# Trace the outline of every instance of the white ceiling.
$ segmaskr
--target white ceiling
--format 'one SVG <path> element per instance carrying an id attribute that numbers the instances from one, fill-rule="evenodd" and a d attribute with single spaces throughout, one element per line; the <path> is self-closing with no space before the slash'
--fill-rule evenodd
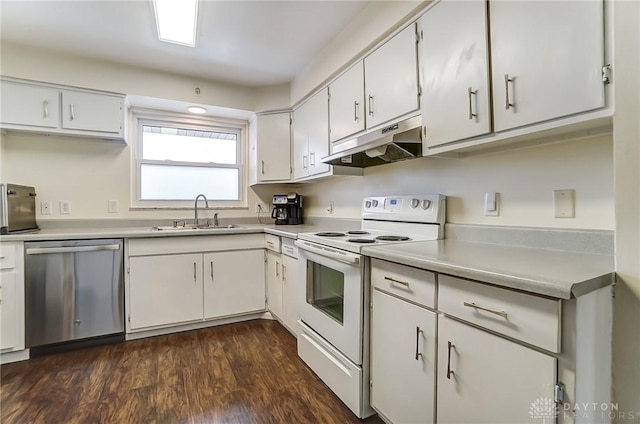
<path id="1" fill-rule="evenodd" d="M 180 74 L 250 86 L 264 86 L 290 82 L 337 33 L 366 6 L 369 1 L 306 1 L 302 0 L 282 1 L 232 1 L 200 0 L 198 34 L 195 49 L 158 41 L 151 0 L 47 0 L 0 0 L 0 38 L 6 41 Z"/>

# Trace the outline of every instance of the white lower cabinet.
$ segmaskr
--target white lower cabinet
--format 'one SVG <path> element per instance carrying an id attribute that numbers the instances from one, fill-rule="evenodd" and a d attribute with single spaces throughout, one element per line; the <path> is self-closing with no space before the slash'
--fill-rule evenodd
<path id="1" fill-rule="evenodd" d="M 127 333 L 141 332 L 187 324 L 199 323 L 208 320 L 265 311 L 265 266 L 264 237 L 260 234 L 248 234 L 205 237 L 177 237 L 165 239 L 131 239 L 127 241 L 128 259 L 126 281 Z"/>
<path id="2" fill-rule="evenodd" d="M 182 255 L 167 255 L 134 257 L 130 258 L 130 301 L 129 320 L 131 329 L 137 329 L 183 323 L 201 320 L 203 316 L 203 307 L 202 254 L 184 254 Z"/>
<path id="3" fill-rule="evenodd" d="M 302 287 L 306 273 L 302 273 L 299 268 L 300 264 L 297 258 L 297 247 L 293 244 L 294 240 L 283 238 L 281 243 L 278 237 L 276 242 L 277 250 L 282 244 L 282 254 L 278 251 L 267 250 L 267 264 L 266 279 L 268 306 L 269 311 L 291 332 L 297 336 L 299 332 L 297 321 L 299 317 L 299 304 L 302 294 Z"/>
<path id="4" fill-rule="evenodd" d="M 438 325 L 438 334 L 437 423 L 519 423 L 530 422 L 535 418 L 540 419 L 545 418 L 552 422 L 555 418 L 554 388 L 556 380 L 556 358 L 446 317 L 440 317 Z"/>
<path id="5" fill-rule="evenodd" d="M 259 311 L 263 311 L 265 307 L 265 289 L 264 250 L 260 249 L 251 250 L 207 253 L 203 255 L 205 272 L 204 283 L 204 318 L 208 319 Z"/>
<path id="6" fill-rule="evenodd" d="M 25 350 L 24 294 L 24 268 L 23 243 L 3 243 L 0 247 L 0 350 L 2 354 Z M 1 363 L 11 362 L 3 355 Z"/>
<path id="7" fill-rule="evenodd" d="M 373 290 L 372 299 L 373 309 L 371 327 L 371 404 L 385 419 L 395 423 L 431 423 L 434 417 L 436 338 L 436 313 L 377 290 Z"/>
<path id="8" fill-rule="evenodd" d="M 268 250 L 267 251 L 267 264 L 266 279 L 268 306 L 269 311 L 278 318 L 282 319 L 283 315 L 283 292 L 282 265 L 282 254 Z"/>

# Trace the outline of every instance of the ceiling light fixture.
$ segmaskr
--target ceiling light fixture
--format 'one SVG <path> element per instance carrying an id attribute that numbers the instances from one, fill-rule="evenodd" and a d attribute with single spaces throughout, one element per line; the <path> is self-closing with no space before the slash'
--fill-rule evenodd
<path id="1" fill-rule="evenodd" d="M 196 114 L 203 114 L 207 112 L 208 111 L 204 108 L 199 106 L 190 106 L 186 109 L 190 112 Z"/>
<path id="2" fill-rule="evenodd" d="M 153 0 L 156 23 L 158 31 L 158 36 L 161 41 L 195 47 L 196 31 L 198 0 Z"/>

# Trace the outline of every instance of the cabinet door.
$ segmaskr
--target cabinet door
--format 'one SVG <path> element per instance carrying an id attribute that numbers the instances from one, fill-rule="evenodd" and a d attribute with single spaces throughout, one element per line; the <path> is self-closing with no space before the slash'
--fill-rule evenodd
<path id="1" fill-rule="evenodd" d="M 123 102 L 122 98 L 114 96 L 101 94 L 71 91 L 62 91 L 62 128 L 69 129 L 113 133 L 121 133 L 123 125 Z"/>
<path id="2" fill-rule="evenodd" d="M 309 175 L 314 175 L 330 171 L 330 166 L 321 162 L 321 159 L 329 155 L 328 112 L 328 93 L 326 88 L 311 97 L 305 105 L 307 109 L 308 123 L 309 157 Z"/>
<path id="3" fill-rule="evenodd" d="M 269 311 L 280 319 L 283 319 L 283 263 L 281 254 L 267 250 L 267 261 L 266 284 L 268 307 Z"/>
<path id="4" fill-rule="evenodd" d="M 434 397 L 435 391 L 436 317 L 435 313 L 373 289 L 372 300 L 373 305 L 371 327 L 371 405 L 393 423 L 429 423 L 434 421 Z"/>
<path id="5" fill-rule="evenodd" d="M 1 321 L 0 326 L 0 350 L 15 348 L 17 341 L 17 321 L 18 319 L 16 307 L 16 271 L 4 272 L 0 273 L 0 317 Z"/>
<path id="6" fill-rule="evenodd" d="M 137 257 L 129 258 L 130 276 L 130 328 L 134 329 L 170 325 L 203 319 L 202 289 L 202 254 L 184 254 L 182 255 L 168 255 Z"/>
<path id="7" fill-rule="evenodd" d="M 496 132 L 529 124 L 604 107 L 604 88 L 601 75 L 604 58 L 603 35 L 603 1 L 489 1 L 490 12 L 494 118 Z"/>
<path id="8" fill-rule="evenodd" d="M 291 148 L 290 125 L 290 113 L 278 113 L 280 114 L 259 115 L 257 118 L 257 150 L 258 172 L 258 181 L 264 182 L 269 181 L 286 181 L 290 180 L 291 172 Z"/>
<path id="9" fill-rule="evenodd" d="M 297 320 L 299 319 L 299 303 L 303 295 L 303 285 L 305 281 L 306 274 L 299 268 L 301 261 L 289 256 L 282 255 L 283 267 L 282 273 L 283 285 L 282 299 L 283 305 L 283 320 L 286 326 L 297 334 L 298 330 Z"/>
<path id="10" fill-rule="evenodd" d="M 293 140 L 293 162 L 293 173 L 294 179 L 297 179 L 305 177 L 309 174 L 308 165 L 309 146 L 308 127 L 308 115 L 306 106 L 306 102 L 293 112 L 293 122 L 292 126 Z"/>
<path id="11" fill-rule="evenodd" d="M 419 51 L 423 93 L 421 105 L 422 109 L 423 123 L 426 127 L 426 146 L 430 147 L 489 133 L 491 129 L 490 93 L 489 88 L 486 2 L 443 0 L 430 9 L 418 22 L 418 28 L 421 38 Z"/>
<path id="12" fill-rule="evenodd" d="M 410 25 L 364 59 L 365 77 L 366 105 L 365 109 L 367 113 L 366 120 L 367 128 L 371 128 L 419 109 L 418 90 L 417 45 L 415 25 Z"/>
<path id="13" fill-rule="evenodd" d="M 4 124 L 9 124 L 49 128 L 57 128 L 60 122 L 59 105 L 59 93 L 57 89 L 27 85 L 5 81 L 0 82 L 0 89 L 2 93 L 1 100 L 1 112 L 0 121 Z"/>
<path id="14" fill-rule="evenodd" d="M 438 366 L 437 423 L 511 423 L 530 422 L 532 418 L 530 414 L 531 408 L 540 408 L 541 417 L 553 418 L 553 400 L 556 370 L 556 360 L 552 357 L 451 319 L 440 317 L 438 327 Z"/>
<path id="15" fill-rule="evenodd" d="M 330 141 L 333 142 L 342 139 L 365 129 L 364 100 L 364 66 L 362 61 L 360 61 L 329 85 L 329 111 L 330 133 Z"/>
<path id="16" fill-rule="evenodd" d="M 205 319 L 265 310 L 265 262 L 263 249 L 210 253 L 204 255 L 205 270 L 204 293 L 204 313 Z"/>

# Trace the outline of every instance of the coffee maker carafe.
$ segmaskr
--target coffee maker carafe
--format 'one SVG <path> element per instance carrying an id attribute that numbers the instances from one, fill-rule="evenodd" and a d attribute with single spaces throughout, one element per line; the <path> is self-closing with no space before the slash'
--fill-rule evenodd
<path id="1" fill-rule="evenodd" d="M 275 225 L 297 225 L 303 223 L 302 210 L 302 196 L 294 192 L 282 195 L 273 195 L 273 209 L 271 217 L 275 219 Z"/>

